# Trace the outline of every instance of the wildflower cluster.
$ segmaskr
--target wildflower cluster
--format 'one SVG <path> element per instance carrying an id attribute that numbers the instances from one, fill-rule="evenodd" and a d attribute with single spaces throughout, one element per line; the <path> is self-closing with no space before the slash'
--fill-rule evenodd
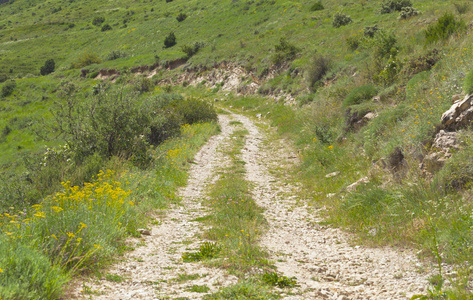
<path id="1" fill-rule="evenodd" d="M 47 148 L 44 154 L 43 153 L 43 158 L 41 162 L 40 161 L 41 166 L 45 167 L 49 164 L 54 162 L 58 162 L 65 161 L 69 162 L 71 161 L 72 151 L 69 145 L 67 143 L 63 145 L 56 148 L 55 147 L 51 148 Z"/>

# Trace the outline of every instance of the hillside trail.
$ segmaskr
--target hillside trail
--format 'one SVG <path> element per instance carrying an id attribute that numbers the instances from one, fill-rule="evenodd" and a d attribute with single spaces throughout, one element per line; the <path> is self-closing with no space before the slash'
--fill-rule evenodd
<path id="1" fill-rule="evenodd" d="M 229 158 L 224 156 L 226 147 L 230 147 L 231 135 L 235 127 L 230 125 L 230 121 L 239 121 L 248 132 L 241 156 L 246 168 L 246 180 L 252 183 L 254 200 L 265 209 L 264 215 L 268 223 L 268 230 L 261 236 L 260 245 L 268 251 L 271 260 L 282 275 L 296 278 L 299 286 L 288 290 L 280 290 L 283 299 L 333 299 L 337 300 L 358 299 L 409 299 L 412 295 L 424 293 L 429 274 L 411 251 L 388 248 L 370 248 L 355 244 L 352 236 L 338 229 L 326 226 L 319 210 L 311 206 L 309 202 L 299 196 L 297 183 L 287 179 L 287 169 L 298 163 L 298 158 L 291 149 L 289 142 L 276 138 L 271 128 L 261 120 L 253 120 L 245 116 L 233 113 L 229 115 L 218 115 L 222 133 L 211 138 L 197 154 L 190 170 L 187 186 L 180 189 L 181 203 L 168 209 L 164 216 L 158 218 L 159 224 L 151 226 L 151 235 L 131 240 L 136 249 L 126 254 L 123 259 L 106 272 L 124 280 L 122 281 L 109 278 L 91 279 L 76 283 L 72 296 L 76 299 L 202 299 L 204 295 L 235 283 L 239 280 L 221 269 L 207 267 L 200 263 L 183 263 L 181 254 L 198 248 L 203 241 L 204 224 L 195 220 L 209 214 L 208 208 L 200 204 L 209 185 L 216 181 L 220 169 L 229 163 Z M 195 287 L 208 286 L 208 291 L 196 292 Z"/>

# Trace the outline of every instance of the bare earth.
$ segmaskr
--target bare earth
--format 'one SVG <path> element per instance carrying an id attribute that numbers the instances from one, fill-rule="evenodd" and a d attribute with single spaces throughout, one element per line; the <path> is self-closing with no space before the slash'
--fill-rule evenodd
<path id="1" fill-rule="evenodd" d="M 257 204 L 267 209 L 264 214 L 270 227 L 259 243 L 267 249 L 278 271 L 288 277 L 296 277 L 300 286 L 286 292 L 282 299 L 409 299 L 412 295 L 424 292 L 429 274 L 419 271 L 425 269 L 412 252 L 387 248 L 369 248 L 354 244 L 352 237 L 343 231 L 318 224 L 323 221 L 318 211 L 297 196 L 298 187 L 284 182 L 284 168 L 298 162 L 286 141 L 272 140 L 269 127 L 260 121 L 258 125 L 247 117 L 236 114 L 218 116 L 222 131 L 211 139 L 197 154 L 190 172 L 187 186 L 180 190 L 181 204 L 170 208 L 159 221 L 159 225 L 152 225 L 151 231 L 152 235 L 131 241 L 137 245 L 135 250 L 130 252 L 106 273 L 121 275 L 125 280 L 120 283 L 105 280 L 90 279 L 77 283 L 72 295 L 77 299 L 174 299 L 178 298 L 201 299 L 207 293 L 196 293 L 188 290 L 194 285 L 207 285 L 210 293 L 237 282 L 237 278 L 219 269 L 206 267 L 200 263 L 184 263 L 181 257 L 184 252 L 197 248 L 204 241 L 201 234 L 204 229 L 201 223 L 192 220 L 208 215 L 208 209 L 200 204 L 209 185 L 216 180 L 218 170 L 228 162 L 223 153 L 236 126 L 229 125 L 230 121 L 240 121 L 249 132 L 241 159 L 246 162 L 247 180 L 254 183 L 253 193 Z M 182 280 L 183 274 L 194 275 L 191 280 Z"/>

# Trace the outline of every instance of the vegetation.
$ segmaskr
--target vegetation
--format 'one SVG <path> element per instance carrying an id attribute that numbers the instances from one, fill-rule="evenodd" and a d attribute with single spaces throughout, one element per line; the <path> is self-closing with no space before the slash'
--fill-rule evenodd
<path id="1" fill-rule="evenodd" d="M 9 283 L 0 287 L 2 298 L 58 298 L 70 271 L 77 272 L 82 268 L 68 260 L 75 252 L 82 253 L 92 268 L 108 261 L 113 250 L 123 251 L 122 239 L 137 225 L 92 224 L 94 214 L 83 207 L 54 212 L 55 192 L 65 193 L 64 183 L 80 192 L 86 190 L 85 184 L 103 184 L 92 178 L 102 170 L 113 169 L 108 182 L 111 193 L 118 193 L 115 182 L 121 182 L 123 191 L 132 190 L 116 214 L 125 219 L 150 207 L 164 207 L 176 198 L 165 196 L 186 179 L 181 166 L 187 163 L 201 138 L 215 131 L 215 125 L 184 125 L 187 120 L 195 120 L 192 106 L 203 111 L 202 120 L 216 120 L 206 101 L 225 97 L 233 108 L 270 117 L 278 132 L 294 142 L 300 154 L 301 165 L 297 172 L 313 205 L 325 205 L 329 222 L 357 233 L 366 243 L 400 245 L 418 248 L 421 257 L 454 264 L 458 276 L 440 275 L 451 282 L 450 286 L 441 286 L 435 298 L 448 290 L 450 298 L 468 299 L 470 291 L 465 283 L 471 279 L 471 190 L 471 128 L 462 128 L 459 146 L 435 173 L 417 167 L 429 153 L 434 153 L 433 138 L 442 127 L 440 117 L 451 105 L 453 95 L 472 92 L 472 36 L 466 34 L 466 24 L 473 22 L 468 1 L 366 1 L 347 3 L 338 14 L 339 1 L 237 1 L 183 3 L 179 1 L 96 1 L 85 5 L 77 1 L 43 2 L 17 0 L 0 3 L 1 54 L 0 65 L 1 98 L 0 105 L 0 186 L 2 219 L 16 221 L 38 234 L 35 239 L 16 238 L 24 232 L 2 221 L 0 250 L 0 281 Z M 239 173 L 227 170 L 212 192 L 212 222 L 218 223 L 228 213 L 258 220 L 253 230 L 264 227 L 264 221 Z M 239 232 L 223 225 L 208 233 L 209 240 L 223 248 L 211 263 L 220 264 L 219 258 L 228 257 L 231 271 L 236 273 L 266 264 L 264 251 L 259 249 L 254 231 L 239 244 Z M 221 94 L 201 84 L 196 89 L 188 78 L 186 88 L 168 85 L 177 82 L 183 68 L 206 79 L 217 65 L 241 66 L 244 71 L 239 89 L 255 84 L 263 95 L 275 96 L 277 100 Z M 276 298 L 260 277 L 251 276 L 213 295 L 218 299 L 242 297 L 265 299 Z M 100 232 L 92 226 L 110 226 L 118 231 L 116 236 L 104 236 L 93 245 L 89 234 Z M 369 111 L 377 116 L 353 131 L 346 131 L 347 123 Z M 132 67 L 153 67 L 154 78 L 127 77 Z M 93 79 L 102 70 L 116 70 L 115 86 Z M 367 175 L 370 182 L 351 192 L 346 191 L 347 186 Z M 54 60 L 53 76 L 39 76 L 49 59 Z M 9 262 L 21 265 L 22 279 L 4 266 Z M 390 159 L 397 148 L 403 155 L 404 163 L 397 165 Z M 299 107 L 283 105 L 287 95 L 303 104 Z M 76 87 L 70 97 L 65 94 L 66 81 Z M 239 200 L 231 207 L 221 200 L 229 196 Z M 186 138 L 198 140 L 187 153 Z M 116 100 L 119 107 L 131 109 L 128 115 L 113 107 Z M 50 228 L 57 238 L 46 237 L 45 228 Z M 58 227 L 60 220 L 71 221 L 69 227 Z M 36 272 L 37 285 L 26 285 Z M 170 91 L 197 96 L 197 101 Z M 114 30 L 101 32 L 107 22 Z M 341 175 L 325 178 L 326 174 L 336 171 Z M 112 127 L 123 126 L 115 137 Z M 189 16 L 180 22 L 175 19 L 181 14 Z M 69 107 L 73 116 L 67 125 Z M 241 131 L 235 139 L 245 139 Z"/>
<path id="2" fill-rule="evenodd" d="M 55 68 L 55 61 L 52 59 L 48 59 L 45 63 L 40 69 L 40 74 L 44 76 L 45 75 L 47 75 L 53 72 L 54 72 Z"/>

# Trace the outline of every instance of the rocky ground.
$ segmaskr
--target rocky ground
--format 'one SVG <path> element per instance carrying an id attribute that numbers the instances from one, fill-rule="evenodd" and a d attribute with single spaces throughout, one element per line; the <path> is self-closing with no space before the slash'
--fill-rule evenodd
<path id="1" fill-rule="evenodd" d="M 222 132 L 210 139 L 196 156 L 195 163 L 191 169 L 187 186 L 180 190 L 182 202 L 172 208 L 152 226 L 150 234 L 129 242 L 136 244 L 136 249 L 130 252 L 107 272 L 125 280 L 90 279 L 77 283 L 77 287 L 72 294 L 77 299 L 88 298 L 99 299 L 201 299 L 204 295 L 237 282 L 237 278 L 220 269 L 206 267 L 201 263 L 184 263 L 181 258 L 183 253 L 196 248 L 204 241 L 201 234 L 205 228 L 194 219 L 208 215 L 207 208 L 203 207 L 200 200 L 204 197 L 207 187 L 217 178 L 219 169 L 228 161 L 223 153 L 229 143 L 234 127 L 229 125 L 232 120 L 241 122 L 248 131 L 245 147 L 242 151 L 242 159 L 245 163 L 247 180 L 254 183 L 253 193 L 257 204 L 267 209 L 264 214 L 269 224 L 268 230 L 261 238 L 260 244 L 267 249 L 278 271 L 288 277 L 296 277 L 299 286 L 283 293 L 283 299 L 409 299 L 413 294 L 424 293 L 429 274 L 411 251 L 388 248 L 369 248 L 353 243 L 354 239 L 347 233 L 323 224 L 320 212 L 299 196 L 297 183 L 285 179 L 285 169 L 298 161 L 297 157 L 291 152 L 287 142 L 273 139 L 269 128 L 262 122 L 237 114 L 219 116 Z M 205 292 L 196 292 L 196 287 L 207 285 L 210 289 Z"/>

